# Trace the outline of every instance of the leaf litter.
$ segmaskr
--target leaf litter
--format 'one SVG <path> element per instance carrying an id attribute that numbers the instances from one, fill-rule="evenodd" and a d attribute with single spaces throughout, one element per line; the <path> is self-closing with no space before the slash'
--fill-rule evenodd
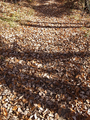
<path id="1" fill-rule="evenodd" d="M 17 27 L 10 27 L 10 23 L 4 23 L 0 13 L 1 24 L 0 27 L 0 115 L 0 119 L 15 120 L 21 119 L 30 120 L 36 119 L 37 120 L 49 120 L 47 119 L 54 120 L 89 120 L 90 116 L 90 46 L 90 37 L 89 33 L 90 29 L 89 23 L 90 17 L 86 18 L 81 16 L 78 21 L 74 16 L 70 18 L 67 14 L 60 17 L 53 15 L 57 12 L 55 11 L 50 15 L 47 15 L 47 10 L 45 15 L 45 9 L 51 9 L 53 6 L 52 1 L 49 8 L 45 6 L 42 12 L 40 7 L 35 11 L 34 15 L 30 16 L 28 20 L 26 15 L 24 21 L 20 15 Z M 7 9 L 11 11 L 11 8 L 6 9 L 6 7 L 11 5 L 10 3 L 0 2 L 0 6 L 3 8 L 2 11 L 8 13 Z M 14 6 L 12 3 L 13 8 L 20 10 L 18 5 Z M 15 12 L 14 13 L 10 13 L 10 17 L 17 15 Z M 28 8 L 22 7 L 22 11 L 30 9 Z M 38 6 L 41 5 L 38 1 L 33 5 L 35 6 L 37 2 L 38 2 Z M 74 11 L 73 12 L 76 16 L 78 12 Z M 48 0 L 47 3 L 42 4 L 48 5 Z M 58 10 L 54 6 L 54 10 Z M 6 18 L 3 20 L 7 22 Z M 55 4 L 58 2 L 54 2 Z M 56 13 L 60 14 L 59 12 Z"/>

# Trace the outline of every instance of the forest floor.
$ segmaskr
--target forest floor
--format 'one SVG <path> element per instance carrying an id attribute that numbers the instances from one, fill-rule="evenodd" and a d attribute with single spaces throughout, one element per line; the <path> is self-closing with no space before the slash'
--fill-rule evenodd
<path id="1" fill-rule="evenodd" d="M 68 2 L 68 0 L 35 0 L 34 2 L 30 2 L 22 1 L 15 4 L 11 2 L 4 2 L 0 0 L 0 120 L 90 120 L 90 15 L 85 12 L 82 15 L 82 10 L 78 7 L 78 3 L 74 1 Z"/>

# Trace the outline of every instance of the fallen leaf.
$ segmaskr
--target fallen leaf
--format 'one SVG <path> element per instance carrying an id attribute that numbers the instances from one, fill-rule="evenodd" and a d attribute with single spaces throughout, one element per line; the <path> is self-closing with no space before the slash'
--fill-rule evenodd
<path id="1" fill-rule="evenodd" d="M 17 110 L 17 106 L 14 106 L 12 110 L 15 111 Z"/>

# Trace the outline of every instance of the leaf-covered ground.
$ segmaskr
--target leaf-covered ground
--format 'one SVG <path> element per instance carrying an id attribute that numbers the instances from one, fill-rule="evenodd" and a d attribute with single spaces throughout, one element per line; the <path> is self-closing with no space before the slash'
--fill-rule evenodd
<path id="1" fill-rule="evenodd" d="M 74 0 L 70 2 L 68 0 L 64 1 L 58 0 L 39 0 L 32 2 L 22 1 L 15 4 L 11 2 L 4 2 L 0 0 L 0 120 L 90 120 L 90 16 L 86 12 L 82 13 L 81 7 L 78 6 L 78 2 Z"/>

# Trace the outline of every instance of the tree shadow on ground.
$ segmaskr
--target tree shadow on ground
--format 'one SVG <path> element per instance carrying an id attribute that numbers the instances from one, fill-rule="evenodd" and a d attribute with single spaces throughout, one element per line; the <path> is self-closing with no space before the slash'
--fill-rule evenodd
<path id="1" fill-rule="evenodd" d="M 57 113 L 64 118 L 66 117 L 67 120 L 72 119 L 72 116 L 76 115 L 77 120 L 85 120 L 88 116 L 84 115 L 84 111 L 81 115 L 78 111 L 74 112 L 75 110 L 71 111 L 70 108 L 74 102 L 75 105 L 76 104 L 78 103 L 75 101 L 81 101 L 85 102 L 88 99 L 90 99 L 90 93 L 89 88 L 85 82 L 90 79 L 90 75 L 89 71 L 85 73 L 85 78 L 83 75 L 85 71 L 84 69 L 83 71 L 84 60 L 90 56 L 88 49 L 85 50 L 85 52 L 74 52 L 62 53 L 58 52 L 52 53 L 48 53 L 43 51 L 35 52 L 30 49 L 24 48 L 25 50 L 21 51 L 21 49 L 17 42 L 13 42 L 12 44 L 12 48 L 9 47 L 8 44 L 3 43 L 3 46 L 1 50 L 0 48 L 0 55 L 2 55 L 3 59 L 0 59 L 0 65 L 1 63 L 0 72 L 0 78 L 4 78 L 4 80 L 0 80 L 1 83 L 5 82 L 8 87 L 12 92 L 12 93 L 16 92 L 17 96 L 24 96 L 22 97 L 26 99 L 26 101 L 24 104 L 24 108 L 27 108 L 28 105 L 30 109 L 31 108 L 36 104 L 40 104 L 44 109 L 48 108 L 48 109 Z M 77 56 L 77 59 L 81 59 L 81 63 L 77 60 L 73 61 L 74 57 L 75 59 Z M 13 61 L 8 60 L 9 58 L 13 58 Z M 34 107 L 33 111 L 36 109 Z M 3 38 L 2 36 L 1 41 Z M 30 116 L 29 114 L 28 117 Z"/>
<path id="2" fill-rule="evenodd" d="M 38 0 L 37 4 L 39 3 L 39 5 L 33 5 L 32 4 L 33 9 L 37 12 L 37 16 L 41 16 L 42 14 L 42 16 L 57 17 L 62 17 L 64 15 L 70 15 L 72 13 L 72 9 L 79 9 L 78 3 L 77 5 L 73 4 L 78 0 L 68 1 L 68 0 L 65 2 L 64 0 L 62 3 L 62 0 L 58 1 L 59 2 L 55 1 L 57 2 L 53 1 L 55 2 L 51 1 L 52 3 L 49 3 L 50 1 L 42 2 Z"/>
<path id="3" fill-rule="evenodd" d="M 19 5 L 19 6 L 26 7 L 31 7 L 37 12 L 37 16 L 41 16 L 42 15 L 43 16 L 60 17 L 64 15 L 70 15 L 72 13 L 72 9 L 79 9 L 78 5 L 73 4 L 78 0 L 69 1 L 67 0 L 66 2 L 61 0 L 57 1 L 51 1 L 52 3 L 49 4 L 50 1 L 49 0 L 36 0 L 36 3 L 37 4 L 32 4 L 35 3 L 35 1 L 31 0 L 33 1 L 26 0 L 22 0 L 20 3 L 20 0 L 6 0 L 5 2 L 13 3 L 17 2 L 15 3 Z"/>

